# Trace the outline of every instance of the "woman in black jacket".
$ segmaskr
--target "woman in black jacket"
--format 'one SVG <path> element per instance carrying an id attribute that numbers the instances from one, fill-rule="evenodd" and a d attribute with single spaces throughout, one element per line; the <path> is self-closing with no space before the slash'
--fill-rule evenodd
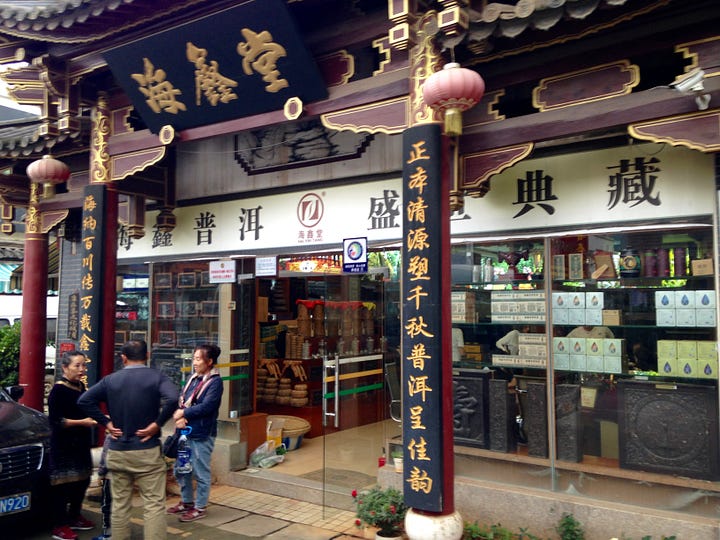
<path id="1" fill-rule="evenodd" d="M 75 540 L 78 536 L 74 530 L 91 530 L 95 524 L 82 516 L 81 509 L 86 490 L 89 484 L 92 471 L 91 449 L 92 443 L 92 427 L 97 423 L 89 417 L 77 406 L 77 400 L 86 389 L 83 379 L 86 372 L 86 357 L 81 351 L 66 352 L 61 361 L 63 376 L 53 387 L 48 397 L 48 409 L 51 428 L 50 455 L 49 463 L 54 525 L 53 538 L 57 540 Z"/>

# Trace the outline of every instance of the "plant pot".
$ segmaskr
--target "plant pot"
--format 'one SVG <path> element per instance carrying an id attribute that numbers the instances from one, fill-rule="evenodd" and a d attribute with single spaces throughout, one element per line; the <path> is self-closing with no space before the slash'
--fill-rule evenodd
<path id="1" fill-rule="evenodd" d="M 392 536 L 387 536 L 383 535 L 378 531 L 376 534 L 375 539 L 378 540 L 402 540 L 402 535 L 397 535 L 393 534 Z"/>
<path id="2" fill-rule="evenodd" d="M 393 460 L 394 465 L 395 469 L 396 472 L 401 473 L 403 472 L 403 458 L 399 457 L 397 457 L 393 458 Z"/>

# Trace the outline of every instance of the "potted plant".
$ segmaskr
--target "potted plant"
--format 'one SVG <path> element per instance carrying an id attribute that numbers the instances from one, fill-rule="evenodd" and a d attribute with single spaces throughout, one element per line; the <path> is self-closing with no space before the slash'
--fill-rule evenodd
<path id="1" fill-rule="evenodd" d="M 367 525 L 379 528 L 375 539 L 401 538 L 405 515 L 408 507 L 404 504 L 403 494 L 395 488 L 384 488 L 376 486 L 371 489 L 359 493 L 354 490 L 352 494 L 356 504 L 357 526 Z"/>
<path id="2" fill-rule="evenodd" d="M 403 452 L 400 448 L 400 450 L 395 450 L 391 452 L 391 456 L 393 460 L 394 467 L 396 472 L 401 473 L 403 472 Z"/>

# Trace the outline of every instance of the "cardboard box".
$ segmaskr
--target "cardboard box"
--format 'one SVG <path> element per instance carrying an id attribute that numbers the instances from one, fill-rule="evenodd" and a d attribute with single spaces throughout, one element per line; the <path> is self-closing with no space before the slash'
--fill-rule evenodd
<path id="1" fill-rule="evenodd" d="M 519 344 L 519 356 L 538 358 L 539 357 L 546 358 L 547 352 L 546 345 L 528 344 Z"/>
<path id="2" fill-rule="evenodd" d="M 603 372 L 608 373 L 619 374 L 623 372 L 623 361 L 622 357 L 618 356 L 603 356 Z"/>
<path id="3" fill-rule="evenodd" d="M 604 338 L 586 338 L 586 355 L 591 356 L 604 356 L 603 344 Z"/>
<path id="4" fill-rule="evenodd" d="M 693 309 L 696 307 L 695 302 L 695 291 L 689 291 L 679 290 L 675 292 L 675 307 L 677 310 L 686 309 Z"/>
<path id="5" fill-rule="evenodd" d="M 602 326 L 618 326 L 622 324 L 622 310 L 602 310 Z"/>
<path id="6" fill-rule="evenodd" d="M 660 327 L 669 327 L 676 326 L 676 311 L 674 308 L 668 309 L 656 309 L 656 325 Z M 682 310 L 685 311 L 690 311 L 688 310 Z"/>
<path id="7" fill-rule="evenodd" d="M 547 344 L 547 338 L 546 334 L 542 333 L 520 333 L 518 336 L 518 344 L 529 344 L 543 345 Z"/>
<path id="8" fill-rule="evenodd" d="M 700 259 L 691 261 L 691 269 L 692 275 L 696 276 L 705 275 L 713 275 L 713 263 L 712 259 Z"/>
<path id="9" fill-rule="evenodd" d="M 569 309 L 561 309 L 557 308 L 552 310 L 552 320 L 553 324 L 562 325 L 567 325 L 569 320 Z"/>
<path id="10" fill-rule="evenodd" d="M 673 340 L 657 340 L 657 351 L 658 361 L 662 360 L 673 359 L 677 359 L 677 341 Z"/>
<path id="11" fill-rule="evenodd" d="M 554 370 L 569 370 L 570 361 L 568 354 L 553 354 L 554 366 Z"/>
<path id="12" fill-rule="evenodd" d="M 586 309 L 597 309 L 602 310 L 604 306 L 604 292 L 587 292 L 586 295 L 586 301 L 585 303 Z"/>
<path id="13" fill-rule="evenodd" d="M 585 324 L 591 326 L 599 326 L 603 324 L 602 321 L 603 317 L 602 314 L 602 310 L 598 309 L 585 309 Z"/>
<path id="14" fill-rule="evenodd" d="M 569 357 L 569 370 L 583 372 L 587 371 L 587 358 L 585 355 L 571 354 Z"/>
<path id="15" fill-rule="evenodd" d="M 696 309 L 676 309 L 676 326 L 681 327 L 696 327 Z"/>
<path id="16" fill-rule="evenodd" d="M 718 379 L 718 364 L 717 360 L 706 362 L 698 359 L 697 363 L 697 367 L 696 376 L 699 378 Z"/>
<path id="17" fill-rule="evenodd" d="M 695 309 L 696 317 L 696 326 L 701 327 L 715 327 L 717 324 L 716 317 L 716 313 L 715 309 Z"/>
<path id="18" fill-rule="evenodd" d="M 677 363 L 678 371 L 677 376 L 686 377 L 696 377 L 697 367 L 697 360 L 687 359 L 678 359 Z"/>
<path id="19" fill-rule="evenodd" d="M 552 309 L 568 309 L 568 301 L 569 293 L 561 292 L 552 292 Z"/>
<path id="20" fill-rule="evenodd" d="M 586 368 L 588 372 L 600 373 L 604 372 L 604 360 L 602 356 L 589 356 L 589 354 L 586 358 Z"/>
<path id="21" fill-rule="evenodd" d="M 656 309 L 660 309 L 675 308 L 675 291 L 655 291 L 655 305 Z"/>
<path id="22" fill-rule="evenodd" d="M 552 344 L 552 349 L 553 355 L 562 354 L 569 354 L 570 348 L 570 338 L 564 337 L 553 337 Z"/>
<path id="23" fill-rule="evenodd" d="M 657 373 L 668 376 L 681 376 L 678 367 L 678 362 L 676 358 L 671 359 L 667 358 L 662 360 L 658 359 L 658 366 Z"/>
<path id="24" fill-rule="evenodd" d="M 586 305 L 585 304 L 585 292 L 577 292 L 575 293 L 569 293 L 568 304 L 568 308 L 573 309 L 585 309 Z"/>
<path id="25" fill-rule="evenodd" d="M 696 308 L 700 309 L 709 308 L 715 309 L 716 305 L 716 295 L 715 291 L 711 290 L 695 290 L 695 302 Z"/>
<path id="26" fill-rule="evenodd" d="M 572 337 L 574 338 L 569 338 L 569 354 L 579 354 L 586 355 L 586 338 L 576 338 Z"/>
<path id="27" fill-rule="evenodd" d="M 625 339 L 607 339 L 607 338 L 603 340 L 603 355 L 606 357 L 620 357 L 624 356 L 625 350 Z"/>
<path id="28" fill-rule="evenodd" d="M 585 309 L 569 309 L 568 312 L 569 317 L 568 318 L 568 324 L 574 326 L 581 326 L 585 325 Z"/>
<path id="29" fill-rule="evenodd" d="M 711 363 L 713 362 L 717 363 L 718 359 L 717 346 L 716 342 L 712 341 L 697 341 L 697 357 L 700 362 L 707 362 Z"/>
<path id="30" fill-rule="evenodd" d="M 680 360 L 697 360 L 697 342 L 689 340 L 678 340 L 677 343 L 677 358 Z"/>

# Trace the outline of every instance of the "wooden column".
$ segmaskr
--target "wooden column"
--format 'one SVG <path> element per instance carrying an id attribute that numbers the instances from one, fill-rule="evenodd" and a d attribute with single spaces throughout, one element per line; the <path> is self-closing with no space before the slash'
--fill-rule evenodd
<path id="1" fill-rule="evenodd" d="M 48 248 L 47 235 L 42 232 L 41 217 L 38 207 L 40 185 L 32 182 L 30 192 L 30 199 L 26 219 L 26 225 L 23 272 L 23 304 L 19 372 L 19 382 L 25 389 L 21 402 L 27 406 L 40 411 L 43 411 L 45 347 L 47 333 L 46 320 L 48 265 Z"/>
<path id="2" fill-rule="evenodd" d="M 114 340 L 117 291 L 116 287 L 117 263 L 118 191 L 111 182 L 110 159 L 108 144 L 111 132 L 110 125 L 110 113 L 107 94 L 100 92 L 93 113 L 90 165 L 90 183 L 102 183 L 106 185 L 106 206 L 105 225 L 102 231 L 104 247 L 103 256 L 104 260 L 103 273 L 102 318 L 100 354 L 100 369 L 98 375 L 100 379 L 114 370 Z"/>

